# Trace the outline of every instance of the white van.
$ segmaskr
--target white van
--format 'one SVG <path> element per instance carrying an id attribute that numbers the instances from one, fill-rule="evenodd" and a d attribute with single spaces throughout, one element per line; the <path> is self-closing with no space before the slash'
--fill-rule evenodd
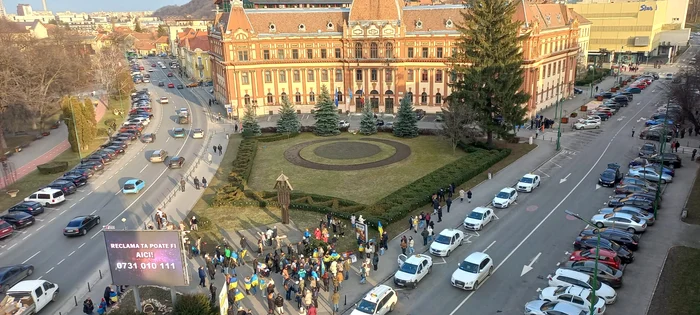
<path id="1" fill-rule="evenodd" d="M 59 290 L 58 285 L 44 280 L 28 280 L 18 283 L 7 291 L 7 296 L 13 299 L 17 305 L 16 313 L 10 313 L 13 314 L 33 314 L 38 313 L 49 303 L 56 300 Z"/>
<path id="2" fill-rule="evenodd" d="M 64 193 L 60 190 L 46 187 L 40 190 L 25 198 L 24 201 L 34 201 L 39 203 L 43 205 L 43 206 L 60 204 L 65 201 L 65 197 Z"/>
<path id="3" fill-rule="evenodd" d="M 369 291 L 357 305 L 350 315 L 383 315 L 394 310 L 395 307 L 398 302 L 398 298 L 396 292 L 390 287 L 386 285 L 379 285 L 370 291 Z"/>

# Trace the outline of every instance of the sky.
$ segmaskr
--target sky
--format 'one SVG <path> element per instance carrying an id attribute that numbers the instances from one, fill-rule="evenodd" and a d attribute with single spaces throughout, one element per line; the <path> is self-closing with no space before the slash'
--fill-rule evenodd
<path id="1" fill-rule="evenodd" d="M 48 9 L 54 13 L 67 11 L 76 12 L 115 11 L 153 11 L 165 5 L 181 5 L 190 1 L 188 0 L 97 0 L 46 0 Z M 16 14 L 17 3 L 30 4 L 33 10 L 42 10 L 43 6 L 41 0 L 1 0 L 5 7 L 7 14 Z"/>

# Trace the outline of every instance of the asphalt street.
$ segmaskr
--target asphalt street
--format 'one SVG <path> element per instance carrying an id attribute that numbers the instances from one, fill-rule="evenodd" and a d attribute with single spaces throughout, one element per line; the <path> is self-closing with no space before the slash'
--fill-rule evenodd
<path id="1" fill-rule="evenodd" d="M 185 84 L 175 77 L 166 77 L 170 69 L 155 68 L 151 75 L 151 83 L 137 85 L 137 89 L 148 87 L 152 97 L 154 118 L 143 133 L 155 133 L 157 137 L 156 143 L 144 144 L 137 141 L 132 142 L 124 155 L 112 162 L 102 174 L 97 174 L 75 194 L 68 197 L 65 203 L 49 209 L 37 218 L 37 223 L 0 242 L 0 266 L 26 263 L 34 265 L 35 271 L 30 279 L 43 279 L 57 283 L 64 293 L 58 303 L 51 303 L 43 313 L 50 314 L 63 303 L 63 299 L 71 297 L 70 292 L 81 286 L 85 286 L 87 276 L 93 274 L 106 260 L 106 252 L 101 230 L 102 225 L 111 225 L 117 228 L 136 229 L 154 212 L 156 207 L 178 182 L 187 168 L 187 163 L 194 160 L 206 139 L 193 139 L 189 136 L 183 139 L 172 138 L 172 128 L 182 127 L 186 129 L 201 128 L 207 132 L 207 123 L 200 101 L 189 91 L 156 86 L 158 81 L 177 84 Z M 62 235 L 62 230 L 72 217 L 94 213 L 101 217 L 100 227 L 92 229 L 86 236 L 67 238 Z M 172 155 L 185 156 L 186 162 L 185 168 L 170 171 L 164 164 L 151 164 L 147 159 L 152 151 L 158 149 L 165 149 Z M 137 195 L 125 195 L 121 193 L 121 185 L 130 178 L 144 179 L 147 187 Z M 178 125 L 175 121 L 179 108 L 188 108 L 192 117 L 190 125 Z M 161 96 L 167 96 L 170 100 L 169 104 L 160 105 L 157 101 Z M 140 61 L 148 70 L 154 59 Z"/>
<path id="2" fill-rule="evenodd" d="M 525 302 L 537 299 L 537 290 L 547 287 L 547 276 L 556 270 L 558 263 L 565 261 L 573 250 L 572 242 L 586 224 L 564 214 L 565 209 L 577 213 L 588 219 L 598 211 L 613 193 L 609 188 L 601 188 L 596 185 L 599 174 L 612 162 L 621 163 L 625 172 L 627 162 L 634 158 L 639 147 L 645 141 L 630 137 L 632 128 L 642 130 L 644 120 L 660 105 L 666 101 L 662 86 L 665 82 L 657 81 L 634 98 L 632 103 L 597 130 L 579 131 L 566 130 L 562 137 L 563 150 L 541 166 L 536 173 L 542 177 L 542 186 L 532 193 L 521 193 L 515 206 L 495 212 L 499 219 L 478 232 L 470 232 L 469 242 L 460 247 L 447 258 L 433 258 L 436 263 L 431 274 L 422 281 L 415 290 L 400 290 L 400 302 L 396 309 L 399 314 L 509 314 L 522 313 Z M 452 288 L 450 278 L 460 261 L 474 251 L 487 252 L 494 260 L 494 273 L 475 291 L 470 292 Z M 655 275 L 629 271 L 628 287 L 619 288 L 619 302 L 608 307 L 608 313 L 627 314 L 643 314 L 653 291 Z M 695 165 L 680 170 L 676 183 L 670 184 L 666 192 L 667 198 L 684 200 L 694 174 Z M 651 228 L 642 239 L 636 262 L 628 266 L 630 270 L 644 267 L 646 255 L 666 255 L 662 253 L 643 252 L 649 236 L 658 225 Z M 436 233 L 447 227 L 457 227 L 462 222 L 450 222 L 451 226 L 439 225 Z M 525 265 L 533 268 L 521 276 Z M 679 205 L 664 203 L 664 207 L 673 208 Z M 670 219 L 678 219 L 674 211 Z M 697 53 L 697 49 L 693 48 L 689 53 Z M 386 284 L 394 286 L 391 279 Z"/>

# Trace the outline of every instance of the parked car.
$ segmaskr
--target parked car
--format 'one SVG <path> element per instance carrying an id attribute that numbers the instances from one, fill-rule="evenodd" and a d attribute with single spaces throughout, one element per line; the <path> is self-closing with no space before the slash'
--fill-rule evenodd
<path id="1" fill-rule="evenodd" d="M 397 286 L 406 287 L 404 286 L 415 288 L 420 281 L 430 272 L 433 264 L 431 256 L 421 254 L 417 254 L 409 257 L 403 257 L 404 259 L 399 258 L 399 270 L 397 270 L 394 276 L 394 282 Z"/>
<path id="2" fill-rule="evenodd" d="M 465 258 L 459 265 L 458 269 L 454 271 L 451 277 L 451 284 L 458 288 L 468 290 L 474 290 L 478 288 L 479 284 L 492 274 L 494 268 L 494 264 L 492 258 L 488 254 L 480 252 L 474 252 Z"/>
<path id="3" fill-rule="evenodd" d="M 465 219 L 463 223 L 465 229 L 472 230 L 481 230 L 483 227 L 494 219 L 494 213 L 492 209 L 487 207 L 477 207 L 473 209 Z"/>
<path id="4" fill-rule="evenodd" d="M 30 214 L 23 212 L 11 212 L 3 215 L 0 215 L 0 219 L 12 225 L 13 229 L 18 230 L 16 229 L 21 229 L 31 225 L 35 223 L 35 217 Z"/>
<path id="5" fill-rule="evenodd" d="M 63 177 L 59 178 L 61 180 L 65 180 L 73 183 L 77 187 L 81 187 L 87 184 L 87 176 L 80 175 L 74 174 L 70 174 L 68 175 L 64 175 Z"/>
<path id="6" fill-rule="evenodd" d="M 539 175 L 531 174 L 525 174 L 516 185 L 516 189 L 519 191 L 527 192 L 531 192 L 536 188 L 540 186 L 540 177 Z"/>
<path id="7" fill-rule="evenodd" d="M 669 183 L 673 181 L 673 177 L 667 174 L 660 174 L 655 170 L 651 168 L 647 167 L 637 167 L 629 170 L 627 175 L 632 177 L 644 179 L 649 181 L 658 182 L 660 181 L 662 184 Z"/>
<path id="8" fill-rule="evenodd" d="M 524 311 L 525 315 L 584 315 L 587 313 L 581 310 L 580 308 L 569 303 L 554 301 L 535 300 L 526 303 Z"/>
<path id="9" fill-rule="evenodd" d="M 46 188 L 50 188 L 62 191 L 65 195 L 71 195 L 75 193 L 77 191 L 77 187 L 73 182 L 65 180 L 60 180 L 60 179 L 53 182 L 46 186 Z"/>
<path id="10" fill-rule="evenodd" d="M 63 174 L 66 175 L 75 174 L 83 176 L 85 176 L 88 178 L 90 178 L 94 176 L 94 172 L 92 169 L 86 168 L 75 168 Z"/>
<path id="11" fill-rule="evenodd" d="M 664 135 L 665 134 L 666 141 L 669 142 L 673 139 L 672 138 L 671 134 L 658 129 L 650 129 L 646 130 L 642 130 L 639 135 L 639 138 L 649 140 L 660 141 Z"/>
<path id="12" fill-rule="evenodd" d="M 430 246 L 430 254 L 443 257 L 449 257 L 450 253 L 454 251 L 457 247 L 461 246 L 464 238 L 464 234 L 461 230 L 455 229 L 445 229 L 439 233 Z"/>
<path id="13" fill-rule="evenodd" d="M 627 213 L 615 212 L 604 214 L 596 214 L 591 218 L 591 222 L 595 224 L 598 228 L 609 227 L 613 227 L 622 228 L 626 230 L 631 233 L 640 233 L 645 231 L 647 227 L 646 221 L 641 219 L 636 216 Z"/>
<path id="14" fill-rule="evenodd" d="M 580 251 L 574 251 L 569 258 L 569 261 L 587 261 L 585 260 L 595 261 L 597 256 L 599 262 L 607 265 L 617 269 L 621 269 L 622 263 L 620 259 L 615 252 L 603 249 L 597 249 L 593 248 L 593 249 L 584 250 Z M 597 251 L 598 255 L 596 255 Z"/>
<path id="15" fill-rule="evenodd" d="M 607 168 L 604 172 L 600 174 L 598 182 L 601 186 L 610 187 L 614 187 L 623 177 L 619 169 L 620 168 L 619 164 L 614 163 L 610 163 Z"/>
<path id="16" fill-rule="evenodd" d="M 621 229 L 617 228 L 603 228 L 591 227 L 581 231 L 579 235 L 582 236 L 591 235 L 595 236 L 599 233 L 601 237 L 613 241 L 626 247 L 632 250 L 637 250 L 639 246 L 639 242 L 640 240 L 639 236 Z"/>
<path id="17" fill-rule="evenodd" d="M 640 149 L 638 155 L 641 157 L 647 157 L 655 155 L 658 152 L 656 144 L 648 142 L 647 141 Z"/>
<path id="18" fill-rule="evenodd" d="M 649 191 L 645 189 L 645 188 L 641 186 L 631 185 L 617 185 L 614 190 L 615 194 L 621 194 L 628 195 L 634 193 L 649 193 Z"/>
<path id="19" fill-rule="evenodd" d="M 636 216 L 641 219 L 646 221 L 649 226 L 653 225 L 655 223 L 655 219 L 653 213 L 648 212 L 636 207 L 628 206 L 624 206 L 620 207 L 607 207 L 599 209 L 598 212 L 599 214 L 618 213 L 625 213 Z"/>
<path id="20" fill-rule="evenodd" d="M 657 154 L 652 156 L 648 158 L 649 162 L 653 163 L 657 163 L 661 164 L 661 163 L 665 166 L 672 166 L 675 168 L 681 168 L 682 166 L 682 161 L 680 157 L 676 154 L 672 153 L 664 153 L 660 154 Z"/>
<path id="21" fill-rule="evenodd" d="M 492 205 L 497 208 L 506 208 L 512 203 L 516 202 L 518 195 L 517 191 L 511 187 L 506 187 L 501 190 L 498 194 L 496 194 L 492 201 Z"/>
<path id="22" fill-rule="evenodd" d="M 626 264 L 632 263 L 634 260 L 634 256 L 632 252 L 623 245 L 618 244 L 614 242 L 601 237 L 600 242 L 598 242 L 597 236 L 578 236 L 574 242 L 574 248 L 577 250 L 582 250 L 595 249 L 598 245 L 600 249 L 609 250 L 615 252 L 623 263 Z"/>
<path id="23" fill-rule="evenodd" d="M 577 286 L 558 287 L 554 286 L 552 287 L 548 287 L 539 292 L 539 299 L 546 301 L 557 301 L 570 304 L 585 312 L 591 309 L 592 305 L 595 313 L 593 314 L 602 315 L 606 309 L 605 300 L 593 294 L 591 290 Z M 585 314 L 594 315 L 589 313 Z"/>
<path id="24" fill-rule="evenodd" d="M 573 285 L 589 289 L 595 289 L 597 295 L 605 300 L 606 304 L 611 304 L 615 302 L 617 295 L 614 289 L 603 283 L 597 281 L 593 281 L 593 279 L 590 275 L 572 270 L 568 269 L 558 268 L 553 275 L 548 275 L 548 286 L 564 287 Z"/>
<path id="25" fill-rule="evenodd" d="M 622 281 L 624 273 L 620 270 L 598 262 L 596 267 L 596 261 L 576 261 L 578 262 L 569 261 L 564 263 L 562 267 L 568 269 L 587 274 L 591 276 L 596 275 L 595 271 L 597 270 L 597 279 L 613 288 L 620 288 L 622 285 Z"/>
<path id="26" fill-rule="evenodd" d="M 653 191 L 657 190 L 658 186 L 658 185 L 644 179 L 632 177 L 625 177 L 620 181 L 619 185 L 635 185 L 643 187 L 649 191 Z"/>
<path id="27" fill-rule="evenodd" d="M 24 201 L 15 205 L 8 209 L 8 213 L 19 212 L 23 212 L 35 216 L 44 213 L 45 209 L 40 203 L 32 201 Z"/>

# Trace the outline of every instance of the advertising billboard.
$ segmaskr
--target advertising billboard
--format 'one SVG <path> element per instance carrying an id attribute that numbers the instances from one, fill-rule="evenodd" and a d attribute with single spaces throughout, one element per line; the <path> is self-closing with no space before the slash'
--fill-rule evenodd
<path id="1" fill-rule="evenodd" d="M 166 230 L 162 231 L 138 231 L 116 230 L 103 230 L 113 283 L 117 285 L 146 285 L 183 286 L 187 285 L 181 240 L 179 231 Z"/>

